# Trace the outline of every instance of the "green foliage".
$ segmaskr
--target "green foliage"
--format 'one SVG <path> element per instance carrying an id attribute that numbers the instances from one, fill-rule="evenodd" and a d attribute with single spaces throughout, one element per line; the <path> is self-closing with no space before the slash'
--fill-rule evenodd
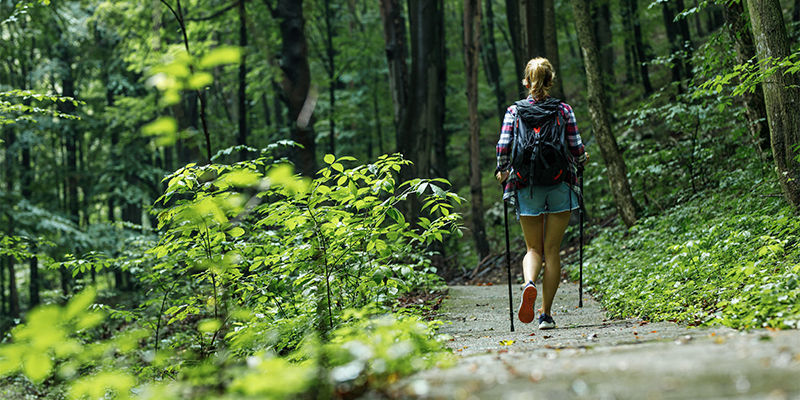
<path id="1" fill-rule="evenodd" d="M 69 102 L 76 106 L 83 105 L 86 103 L 70 97 L 43 94 L 27 90 L 14 89 L 7 91 L 0 91 L 0 126 L 17 123 L 21 121 L 38 122 L 33 116 L 45 116 L 75 120 L 80 120 L 79 116 L 73 114 L 63 113 L 44 106 L 47 104 L 53 104 Z M 29 105 L 34 99 L 38 105 Z"/>
<path id="2" fill-rule="evenodd" d="M 645 218 L 627 232 L 620 228 L 601 232 L 586 250 L 587 258 L 584 263 L 586 287 L 598 294 L 612 317 L 636 316 L 654 320 L 673 320 L 695 324 L 720 324 L 740 329 L 765 327 L 796 328 L 800 326 L 800 280 L 799 248 L 800 225 L 792 208 L 784 205 L 782 200 L 767 196 L 779 190 L 774 181 L 762 181 L 757 170 L 737 169 L 723 179 L 719 184 L 656 216 Z"/>

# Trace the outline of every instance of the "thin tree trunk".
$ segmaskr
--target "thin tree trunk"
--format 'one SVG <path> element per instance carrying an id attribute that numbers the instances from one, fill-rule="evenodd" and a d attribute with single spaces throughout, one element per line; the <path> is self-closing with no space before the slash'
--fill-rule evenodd
<path id="1" fill-rule="evenodd" d="M 494 35 L 495 29 L 494 23 L 493 0 L 485 0 L 486 21 L 485 28 L 485 34 L 481 35 L 483 44 L 480 48 L 485 74 L 489 85 L 493 90 L 496 99 L 497 115 L 501 119 L 505 113 L 506 105 L 505 94 L 503 90 L 503 86 L 498 59 L 496 43 Z"/>
<path id="2" fill-rule="evenodd" d="M 247 72 L 246 56 L 247 42 L 246 9 L 244 0 L 240 0 L 238 8 L 239 14 L 239 45 L 242 51 L 238 74 L 239 81 L 238 96 L 238 131 L 237 144 L 243 146 L 247 144 L 248 129 L 247 124 L 246 78 Z M 248 158 L 248 152 L 243 149 L 240 152 L 240 160 L 244 160 Z"/>
<path id="3" fill-rule="evenodd" d="M 409 87 L 408 89 L 409 75 L 406 59 L 408 55 L 405 22 L 402 7 L 398 0 L 381 0 L 381 15 L 386 48 L 385 49 L 389 72 L 389 84 L 393 102 L 395 134 L 397 150 L 402 153 L 407 150 L 404 145 L 404 139 L 407 135 L 410 121 L 408 111 Z"/>
<path id="4" fill-rule="evenodd" d="M 593 17 L 594 27 L 600 59 L 600 64 L 604 77 L 603 81 L 605 86 L 606 93 L 611 93 L 615 79 L 615 57 L 612 42 L 613 39 L 611 29 L 611 17 L 609 4 L 609 0 L 602 0 L 600 1 L 592 1 L 592 5 L 591 9 Z"/>
<path id="5" fill-rule="evenodd" d="M 743 4 L 739 2 L 730 2 L 723 10 L 723 15 L 727 22 L 728 32 L 733 41 L 738 64 L 749 64 L 756 56 L 756 51 L 752 35 L 745 12 Z M 760 150 L 767 151 L 770 147 L 770 136 L 764 100 L 762 85 L 757 83 L 752 92 L 747 91 L 742 96 L 745 107 L 745 113 L 749 122 L 748 127 L 752 137 L 757 144 Z"/>
<path id="6" fill-rule="evenodd" d="M 517 79 L 522 79 L 525 63 L 529 60 L 525 58 L 526 51 L 524 44 L 525 40 L 522 34 L 520 13 L 521 11 L 519 0 L 506 0 L 506 14 L 509 31 L 510 41 L 516 76 Z"/>
<path id="7" fill-rule="evenodd" d="M 299 172 L 306 176 L 312 176 L 316 173 L 317 167 L 312 112 L 316 98 L 310 91 L 311 78 L 308 57 L 308 48 L 304 28 L 305 24 L 302 0 L 279 0 L 275 13 L 280 21 L 280 28 L 282 40 L 281 61 L 281 68 L 284 74 L 282 85 L 288 104 L 289 120 L 291 127 L 291 139 L 303 147 L 291 152 L 291 158 Z"/>
<path id="8" fill-rule="evenodd" d="M 630 10 L 630 14 L 633 21 L 633 37 L 635 49 L 635 59 L 638 66 L 640 75 L 645 92 L 645 95 L 650 95 L 654 91 L 650 80 L 647 62 L 649 62 L 649 57 L 642 33 L 639 13 L 638 8 L 638 0 L 624 0 Z"/>
<path id="9" fill-rule="evenodd" d="M 6 195 L 10 195 L 14 189 L 14 172 L 17 162 L 17 154 L 14 148 L 16 140 L 16 133 L 13 127 L 6 129 L 5 167 L 6 173 L 5 179 Z M 8 315 L 12 318 L 19 318 L 20 314 L 19 299 L 17 288 L 15 272 L 15 259 L 9 256 L 5 256 L 5 266 L 8 272 Z M 9 203 L 9 207 L 5 207 L 4 213 L 8 224 L 5 233 L 9 236 L 14 236 L 14 223 L 13 210 Z M 0 292 L 5 289 L 0 285 Z"/>
<path id="10" fill-rule="evenodd" d="M 478 110 L 478 71 L 481 17 L 481 9 L 480 0 L 464 0 L 464 38 L 466 85 L 470 133 L 469 147 L 470 151 L 470 185 L 473 234 L 480 261 L 489 255 L 489 245 L 486 236 L 483 214 L 483 200 L 481 180 L 482 172 L 480 166 L 480 130 Z"/>
<path id="11" fill-rule="evenodd" d="M 77 133 L 73 124 L 68 121 L 62 121 L 62 131 L 65 138 L 66 149 L 66 203 L 68 208 L 67 212 L 71 220 L 76 226 L 80 224 L 79 215 L 78 182 L 77 153 Z M 61 95 L 67 97 L 75 97 L 75 83 L 71 66 L 72 60 L 72 56 L 69 49 L 65 45 L 60 53 L 63 71 L 62 84 L 62 91 Z M 65 296 L 69 294 L 71 278 L 65 267 L 61 267 L 61 282 L 62 290 Z M 59 102 L 57 107 L 59 112 L 67 114 L 72 114 L 75 110 L 75 106 L 70 102 Z"/>
<path id="12" fill-rule="evenodd" d="M 796 207 L 800 207 L 800 165 L 795 158 L 797 154 L 794 148 L 800 141 L 800 115 L 797 111 L 800 107 L 800 79 L 794 74 L 786 74 L 780 69 L 764 80 L 763 87 L 766 111 L 771 137 L 771 144 L 779 180 L 786 199 Z M 762 61 L 761 65 L 762 71 L 772 68 L 775 60 L 783 59 L 791 54 L 790 42 L 784 22 L 779 0 L 747 0 L 748 6 L 758 58 Z"/>
<path id="13" fill-rule="evenodd" d="M 687 78 L 692 80 L 693 76 L 691 61 L 693 55 L 694 47 L 689 28 L 688 22 L 686 18 L 682 16 L 677 22 L 678 31 L 681 42 L 682 49 L 686 54 L 686 58 L 684 62 L 685 72 Z M 684 0 L 674 0 L 676 9 L 675 10 L 676 14 L 682 13 L 686 8 L 684 4 Z"/>
<path id="14" fill-rule="evenodd" d="M 329 140 L 328 153 L 336 155 L 336 143 L 335 138 L 336 127 L 334 115 L 336 102 L 336 70 L 335 57 L 336 53 L 333 44 L 333 40 L 335 33 L 333 27 L 333 21 L 336 17 L 331 9 L 331 0 L 326 0 L 324 5 L 325 15 L 324 19 L 326 31 L 326 46 L 327 66 L 329 86 Z"/>
<path id="15" fill-rule="evenodd" d="M 800 0 L 795 0 L 794 2 L 793 15 L 793 21 L 796 22 L 800 22 Z"/>
<path id="16" fill-rule="evenodd" d="M 556 78 L 551 91 L 554 96 L 563 99 L 565 95 L 563 88 L 563 79 L 560 68 L 560 56 L 558 46 L 556 17 L 554 0 L 543 0 L 543 18 L 544 52 L 547 58 L 550 62 L 556 75 Z"/>
<path id="17" fill-rule="evenodd" d="M 588 100 L 593 129 L 606 164 L 610 188 L 616 203 L 616 207 L 623 222 L 629 227 L 635 224 L 637 207 L 632 195 L 627 176 L 627 169 L 610 126 L 610 118 L 606 108 L 604 88 L 602 82 L 602 74 L 599 67 L 600 63 L 599 54 L 590 16 L 588 0 L 571 0 L 580 43 L 583 52 L 588 88 Z"/>

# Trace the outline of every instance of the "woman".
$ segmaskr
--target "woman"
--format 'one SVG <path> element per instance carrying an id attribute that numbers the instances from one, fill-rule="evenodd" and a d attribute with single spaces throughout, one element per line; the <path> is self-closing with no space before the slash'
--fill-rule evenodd
<path id="1" fill-rule="evenodd" d="M 553 329 L 556 325 L 551 313 L 552 305 L 560 279 L 560 245 L 570 218 L 571 211 L 579 207 L 577 195 L 577 166 L 585 163 L 587 156 L 578 131 L 573 111 L 568 104 L 561 102 L 558 107 L 566 124 L 565 131 L 567 146 L 571 155 L 570 164 L 572 174 L 564 183 L 548 186 L 535 186 L 531 188 L 514 178 L 507 180 L 512 170 L 510 157 L 517 111 L 517 106 L 513 105 L 508 108 L 503 121 L 499 140 L 497 146 L 497 163 L 496 178 L 504 184 L 504 198 L 516 203 L 517 211 L 526 243 L 527 252 L 523 260 L 523 271 L 525 282 L 518 317 L 524 323 L 530 323 L 535 317 L 534 306 L 537 294 L 535 282 L 544 265 L 542 311 L 538 319 L 539 329 Z M 530 91 L 527 99 L 531 104 L 547 99 L 555 77 L 552 66 L 546 58 L 534 58 L 527 63 L 522 84 Z"/>

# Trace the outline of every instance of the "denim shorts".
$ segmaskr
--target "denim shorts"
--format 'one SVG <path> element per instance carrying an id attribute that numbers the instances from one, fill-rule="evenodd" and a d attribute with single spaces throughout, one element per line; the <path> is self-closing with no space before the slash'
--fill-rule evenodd
<path id="1" fill-rule="evenodd" d="M 520 216 L 537 216 L 546 213 L 557 213 L 580 208 L 577 196 L 573 190 L 564 182 L 557 185 L 547 186 L 534 186 L 517 189 L 517 202 Z"/>

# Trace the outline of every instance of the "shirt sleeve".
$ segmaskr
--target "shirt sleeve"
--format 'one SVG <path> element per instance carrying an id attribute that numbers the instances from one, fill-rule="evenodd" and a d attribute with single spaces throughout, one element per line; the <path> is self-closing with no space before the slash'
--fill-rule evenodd
<path id="1" fill-rule="evenodd" d="M 580 135 L 578 129 L 573 109 L 567 103 L 561 103 L 561 110 L 566 122 L 566 133 L 567 143 L 570 151 L 578 163 L 582 163 L 585 161 L 586 157 L 585 149 Z"/>
<path id="2" fill-rule="evenodd" d="M 514 125 L 516 117 L 516 107 L 512 105 L 506 110 L 501 127 L 499 140 L 496 146 L 497 164 L 496 172 L 510 170 L 511 168 L 510 162 L 511 154 L 511 147 L 513 140 Z"/>

